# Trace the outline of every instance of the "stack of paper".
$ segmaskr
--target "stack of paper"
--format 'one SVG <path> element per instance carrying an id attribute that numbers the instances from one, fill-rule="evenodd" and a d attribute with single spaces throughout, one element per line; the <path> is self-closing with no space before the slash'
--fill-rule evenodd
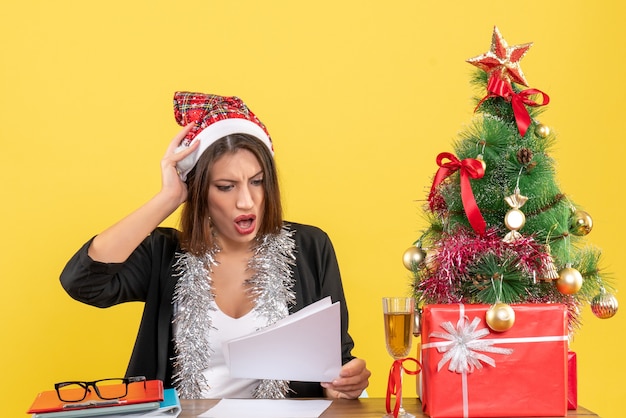
<path id="1" fill-rule="evenodd" d="M 249 335 L 225 342 L 223 347 L 226 360 L 229 367 L 231 377 L 319 382 L 328 382 L 338 377 L 342 365 L 341 352 L 341 326 L 339 301 L 331 305 L 331 298 L 327 297 L 302 309 L 270 326 Z"/>

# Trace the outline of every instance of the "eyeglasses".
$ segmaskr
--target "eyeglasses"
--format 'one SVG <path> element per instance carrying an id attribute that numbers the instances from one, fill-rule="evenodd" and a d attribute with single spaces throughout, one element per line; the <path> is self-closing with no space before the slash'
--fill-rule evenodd
<path id="1" fill-rule="evenodd" d="M 107 400 L 113 400 L 125 397 L 128 393 L 128 385 L 135 382 L 143 382 L 144 390 L 146 389 L 146 378 L 143 376 L 135 376 L 137 377 L 119 378 L 110 378 L 87 382 L 88 381 L 71 381 L 56 383 L 54 386 L 59 399 L 64 402 L 78 402 L 84 400 L 91 391 L 89 388 L 92 387 L 95 393 L 100 399 Z"/>

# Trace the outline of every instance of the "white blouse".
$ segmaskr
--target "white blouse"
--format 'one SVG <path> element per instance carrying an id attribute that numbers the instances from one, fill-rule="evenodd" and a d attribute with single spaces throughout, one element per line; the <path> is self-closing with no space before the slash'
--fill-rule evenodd
<path id="1" fill-rule="evenodd" d="M 222 312 L 214 301 L 211 301 L 212 308 L 209 312 L 211 316 L 212 326 L 208 340 L 212 350 L 209 367 L 203 373 L 208 383 L 209 389 L 202 394 L 202 398 L 252 398 L 252 392 L 258 385 L 260 381 L 256 379 L 231 378 L 223 354 L 222 344 L 226 341 L 252 333 L 267 325 L 267 318 L 256 313 L 253 309 L 245 315 L 239 318 L 233 318 Z"/>

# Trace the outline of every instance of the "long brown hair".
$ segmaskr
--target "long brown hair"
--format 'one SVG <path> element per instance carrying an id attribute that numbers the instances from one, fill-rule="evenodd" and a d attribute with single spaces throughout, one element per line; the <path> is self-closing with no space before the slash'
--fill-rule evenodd
<path id="1" fill-rule="evenodd" d="M 259 236 L 279 233 L 283 224 L 281 199 L 275 162 L 267 146 L 260 140 L 253 136 L 245 134 L 232 134 L 217 140 L 204 151 L 193 170 L 189 174 L 187 179 L 188 191 L 187 201 L 181 211 L 181 245 L 183 249 L 197 256 L 204 254 L 214 245 L 214 239 L 211 228 L 209 216 L 208 191 L 211 180 L 210 171 L 216 161 L 226 154 L 232 154 L 243 149 L 250 151 L 257 159 L 262 168 L 263 174 L 264 204 L 264 215 L 258 232 Z"/>

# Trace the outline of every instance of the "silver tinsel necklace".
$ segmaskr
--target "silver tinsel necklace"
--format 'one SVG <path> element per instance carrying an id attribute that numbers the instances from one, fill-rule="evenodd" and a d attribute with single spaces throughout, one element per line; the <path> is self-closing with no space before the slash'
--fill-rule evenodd
<path id="1" fill-rule="evenodd" d="M 210 365 L 211 350 L 209 345 L 210 331 L 215 329 L 212 325 L 210 312 L 213 300 L 211 272 L 212 266 L 217 265 L 215 257 L 220 249 L 216 246 L 200 258 L 186 252 L 178 255 L 174 268 L 178 273 L 178 280 L 174 291 L 173 302 L 175 306 L 173 321 L 175 353 L 173 381 L 181 399 L 200 399 L 203 392 L 209 388 L 203 373 Z M 295 303 L 292 267 L 295 263 L 295 243 L 290 230 L 283 228 L 278 235 L 266 235 L 260 238 L 254 249 L 254 254 L 247 266 L 255 272 L 246 283 L 255 302 L 254 312 L 266 317 L 269 325 L 289 315 L 289 305 Z M 289 390 L 288 381 L 276 380 L 262 380 L 253 393 L 254 398 L 284 398 Z"/>

